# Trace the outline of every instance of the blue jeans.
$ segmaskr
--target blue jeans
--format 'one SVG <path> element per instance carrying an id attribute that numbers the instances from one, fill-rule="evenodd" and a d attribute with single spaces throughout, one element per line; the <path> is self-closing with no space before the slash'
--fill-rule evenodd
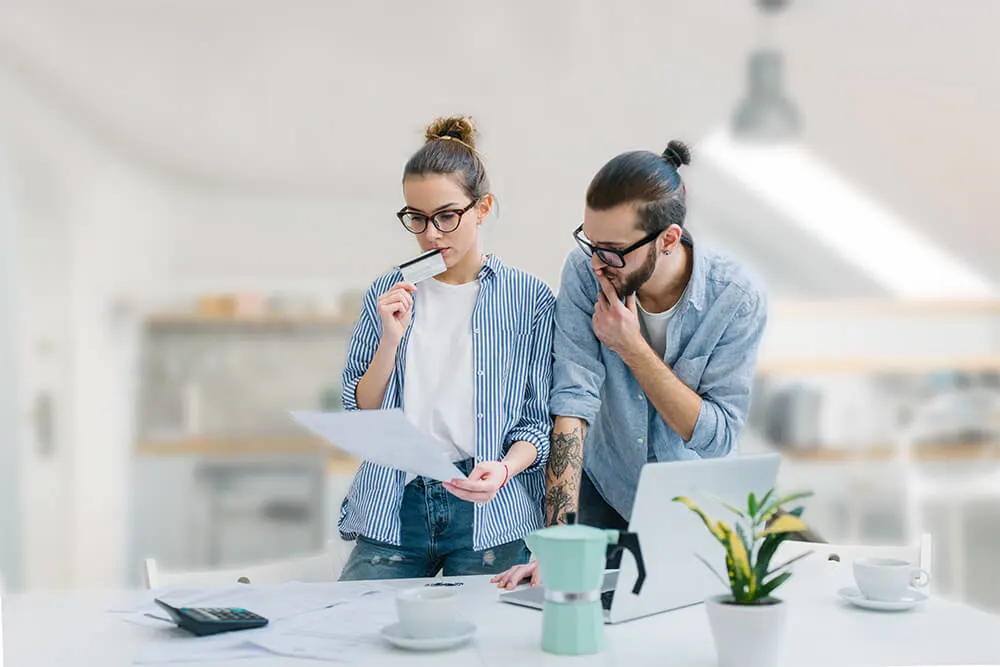
<path id="1" fill-rule="evenodd" d="M 378 542 L 359 536 L 339 579 L 343 581 L 357 580 L 434 577 L 442 569 L 445 576 L 498 574 L 515 565 L 529 562 L 530 553 L 522 539 L 481 551 L 473 550 L 473 503 L 459 499 L 447 491 L 439 482 L 418 477 L 405 487 L 401 508 L 401 542 L 399 546 Z M 471 458 L 457 464 L 467 475 L 475 465 Z"/>

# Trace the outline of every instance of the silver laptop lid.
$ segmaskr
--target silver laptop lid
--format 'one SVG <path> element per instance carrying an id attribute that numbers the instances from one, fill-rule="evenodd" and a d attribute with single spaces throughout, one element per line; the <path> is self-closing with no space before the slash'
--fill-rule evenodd
<path id="1" fill-rule="evenodd" d="M 620 575 L 609 617 L 610 622 L 614 623 L 702 602 L 708 596 L 726 592 L 723 585 L 697 556 L 702 555 L 725 578 L 724 551 L 697 516 L 683 505 L 672 501 L 677 496 L 689 497 L 715 519 L 724 518 L 728 523 L 736 516 L 722 506 L 722 501 L 741 508 L 751 490 L 760 497 L 775 485 L 781 458 L 779 453 L 645 464 L 641 472 L 629 529 L 637 533 L 646 567 L 646 579 L 639 596 L 631 593 L 637 577 L 635 562 L 629 553 L 624 553 L 621 560 Z"/>

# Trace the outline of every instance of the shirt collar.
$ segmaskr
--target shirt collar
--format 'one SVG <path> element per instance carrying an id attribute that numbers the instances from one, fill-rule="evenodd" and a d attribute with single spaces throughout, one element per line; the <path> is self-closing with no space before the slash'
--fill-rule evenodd
<path id="1" fill-rule="evenodd" d="M 494 254 L 490 254 L 486 256 L 486 260 L 480 270 L 478 276 L 480 280 L 497 275 L 503 269 L 503 262 Z"/>
<path id="2" fill-rule="evenodd" d="M 689 248 L 692 254 L 692 271 L 687 290 L 687 301 L 698 310 L 703 310 L 705 305 L 708 262 L 704 252 L 700 245 L 688 234 Z"/>

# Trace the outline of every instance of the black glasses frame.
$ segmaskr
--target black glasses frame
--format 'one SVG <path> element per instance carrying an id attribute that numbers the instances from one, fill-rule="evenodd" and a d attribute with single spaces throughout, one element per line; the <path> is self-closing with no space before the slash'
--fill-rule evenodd
<path id="1" fill-rule="evenodd" d="M 466 207 L 459 209 L 447 209 L 435 212 L 430 217 L 421 212 L 414 211 L 407 207 L 403 208 L 395 214 L 400 222 L 407 230 L 416 235 L 422 234 L 427 228 L 428 222 L 432 223 L 441 233 L 449 233 L 455 231 L 460 225 L 464 214 L 473 208 L 482 199 L 476 199 L 469 203 Z M 443 228 L 439 221 L 439 217 L 445 214 L 458 214 L 458 220 L 452 228 Z M 419 229 L 415 229 L 406 223 L 404 219 L 405 215 L 418 216 L 423 218 L 423 222 Z"/>
<path id="2" fill-rule="evenodd" d="M 581 236 L 583 229 L 582 223 L 573 233 L 573 237 L 581 248 L 590 256 L 596 253 L 601 261 L 605 264 L 613 268 L 623 268 L 626 262 L 625 256 L 656 239 L 663 231 L 658 231 L 649 234 L 635 243 L 621 250 L 597 247 L 588 242 Z"/>

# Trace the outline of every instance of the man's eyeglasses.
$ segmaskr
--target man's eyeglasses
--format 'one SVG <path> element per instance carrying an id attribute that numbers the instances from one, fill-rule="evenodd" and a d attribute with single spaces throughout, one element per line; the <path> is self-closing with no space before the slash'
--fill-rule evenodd
<path id="1" fill-rule="evenodd" d="M 458 209 L 448 209 L 436 212 L 430 216 L 418 212 L 412 211 L 405 207 L 395 214 L 408 231 L 418 235 L 425 231 L 429 222 L 435 226 L 441 233 L 451 233 L 459 226 L 463 215 L 477 204 L 479 200 L 474 200 L 464 208 Z"/>
<path id="2" fill-rule="evenodd" d="M 590 256 L 597 254 L 598 258 L 605 264 L 613 268 L 623 268 L 626 262 L 625 257 L 626 255 L 656 239 L 662 233 L 661 231 L 653 232 L 635 243 L 621 250 L 616 249 L 604 248 L 595 246 L 585 239 L 582 233 L 583 229 L 582 223 L 574 232 L 573 235 L 579 246 Z"/>

